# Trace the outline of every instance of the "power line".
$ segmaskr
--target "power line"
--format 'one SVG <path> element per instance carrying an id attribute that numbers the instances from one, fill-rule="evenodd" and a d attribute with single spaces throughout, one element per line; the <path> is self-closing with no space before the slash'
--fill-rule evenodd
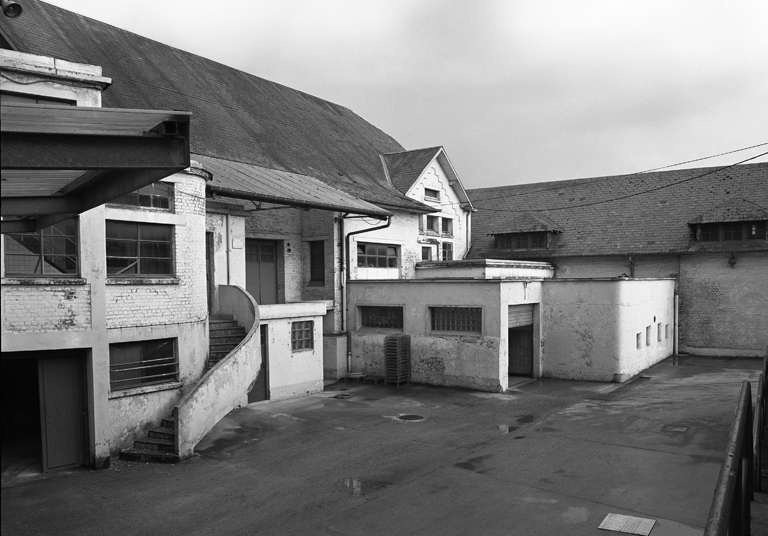
<path id="1" fill-rule="evenodd" d="M 628 177 L 685 164 L 704 160 L 751 149 L 763 146 L 768 145 L 768 142 L 759 144 L 709 156 L 656 168 L 627 174 L 614 176 L 614 178 L 623 177 Z M 551 187 L 534 190 L 529 190 L 524 192 L 505 194 L 505 198 L 522 196 L 530 194 L 560 190 L 565 190 L 571 188 L 582 186 L 582 179 L 573 179 L 566 185 L 556 185 Z M 495 198 L 474 198 L 471 202 L 490 200 Z M 506 188 L 504 186 L 491 188 Z M 756 158 L 764 155 L 757 155 Z"/>
<path id="2" fill-rule="evenodd" d="M 673 186 L 692 181 L 700 178 L 747 162 L 768 154 L 768 152 L 763 153 L 735 163 L 708 171 L 699 175 L 639 192 L 604 200 L 576 205 L 572 205 L 560 207 L 541 209 L 516 210 L 494 209 L 474 206 L 479 210 L 508 213 L 539 212 L 547 212 L 592 206 L 602 204 L 646 194 Z"/>

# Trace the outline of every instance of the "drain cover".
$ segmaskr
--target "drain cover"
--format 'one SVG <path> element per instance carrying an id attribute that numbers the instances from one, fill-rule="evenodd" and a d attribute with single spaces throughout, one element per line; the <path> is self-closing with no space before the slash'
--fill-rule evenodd
<path id="1" fill-rule="evenodd" d="M 415 414 L 405 414 L 397 416 L 397 419 L 405 421 L 417 421 L 422 420 L 425 418 L 423 416 Z"/>
<path id="2" fill-rule="evenodd" d="M 338 399 L 348 399 L 352 397 L 352 395 L 350 394 L 343 393 L 334 396 L 331 398 Z"/>

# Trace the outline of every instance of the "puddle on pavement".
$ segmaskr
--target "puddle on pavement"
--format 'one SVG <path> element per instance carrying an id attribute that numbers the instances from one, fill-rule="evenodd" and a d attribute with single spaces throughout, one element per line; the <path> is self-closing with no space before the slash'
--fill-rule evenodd
<path id="1" fill-rule="evenodd" d="M 420 415 L 412 414 L 402 414 L 397 417 L 397 419 L 404 421 L 417 421 L 424 420 L 424 416 Z"/>
<path id="2" fill-rule="evenodd" d="M 348 399 L 352 397 L 352 395 L 351 394 L 343 393 L 331 397 L 331 398 L 338 399 Z"/>
<path id="3" fill-rule="evenodd" d="M 349 477 L 341 480 L 338 484 L 342 489 L 351 495 L 357 497 L 363 496 L 369 494 L 385 487 L 391 484 L 390 482 L 382 482 L 362 480 L 355 477 Z"/>

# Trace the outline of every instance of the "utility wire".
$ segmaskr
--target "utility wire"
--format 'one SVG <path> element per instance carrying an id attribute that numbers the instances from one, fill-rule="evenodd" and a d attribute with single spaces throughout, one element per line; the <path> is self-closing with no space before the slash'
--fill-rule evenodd
<path id="1" fill-rule="evenodd" d="M 763 153 L 735 163 L 708 171 L 699 175 L 639 192 L 604 200 L 576 205 L 572 205 L 560 207 L 541 209 L 513 210 L 501 209 L 494 209 L 475 206 L 478 210 L 507 213 L 540 212 L 547 212 L 592 206 L 602 204 L 646 194 L 698 179 L 705 176 L 724 170 L 760 157 L 768 154 L 768 152 Z"/>
<path id="2" fill-rule="evenodd" d="M 623 175 L 618 175 L 613 177 L 629 177 L 635 175 L 646 173 L 685 164 L 704 160 L 751 149 L 763 146 L 768 145 L 768 142 L 759 144 L 714 155 L 704 157 L 679 163 L 647 170 Z M 583 186 L 582 179 L 571 179 L 567 185 L 556 185 L 551 187 L 534 190 L 528 190 L 524 192 L 505 194 L 505 198 L 521 196 L 536 193 L 568 189 Z M 489 198 L 473 198 L 471 202 L 483 201 L 497 198 L 491 197 Z M 486 188 L 489 189 L 506 188 L 506 186 Z M 758 155 L 756 158 L 763 155 Z"/>

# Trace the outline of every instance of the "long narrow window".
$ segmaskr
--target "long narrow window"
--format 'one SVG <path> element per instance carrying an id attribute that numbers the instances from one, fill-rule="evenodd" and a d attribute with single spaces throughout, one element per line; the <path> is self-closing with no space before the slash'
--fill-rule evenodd
<path id="1" fill-rule="evenodd" d="M 130 388 L 178 381 L 179 371 L 175 339 L 161 339 L 135 342 L 110 344 L 110 387 L 112 391 L 116 391 Z"/>
<path id="2" fill-rule="evenodd" d="M 107 220 L 106 226 L 107 273 L 111 276 L 134 276 L 173 275 L 173 252 L 172 235 L 173 227 L 168 225 L 117 221 Z"/>
<path id="3" fill-rule="evenodd" d="M 78 274 L 78 219 L 69 219 L 36 232 L 20 233 L 9 233 L 5 235 L 5 275 L 44 276 L 49 275 L 53 276 L 74 275 Z"/>
<path id="4" fill-rule="evenodd" d="M 325 262 L 324 241 L 309 241 L 310 251 L 310 277 L 309 286 L 325 286 Z"/>
<path id="5" fill-rule="evenodd" d="M 448 261 L 453 260 L 453 244 L 449 242 L 444 242 L 442 245 L 442 261 Z"/>
<path id="6" fill-rule="evenodd" d="M 478 307 L 430 307 L 430 319 L 432 331 L 442 331 L 468 333 L 482 333 L 482 308 Z"/>
<path id="7" fill-rule="evenodd" d="M 547 249 L 547 232 L 528 232 L 526 233 L 512 233 L 496 235 L 496 248 L 501 249 Z"/>
<path id="8" fill-rule="evenodd" d="M 110 204 L 134 206 L 144 208 L 152 208 L 170 210 L 172 206 L 173 194 L 173 185 L 161 182 L 156 182 L 113 200 Z"/>

